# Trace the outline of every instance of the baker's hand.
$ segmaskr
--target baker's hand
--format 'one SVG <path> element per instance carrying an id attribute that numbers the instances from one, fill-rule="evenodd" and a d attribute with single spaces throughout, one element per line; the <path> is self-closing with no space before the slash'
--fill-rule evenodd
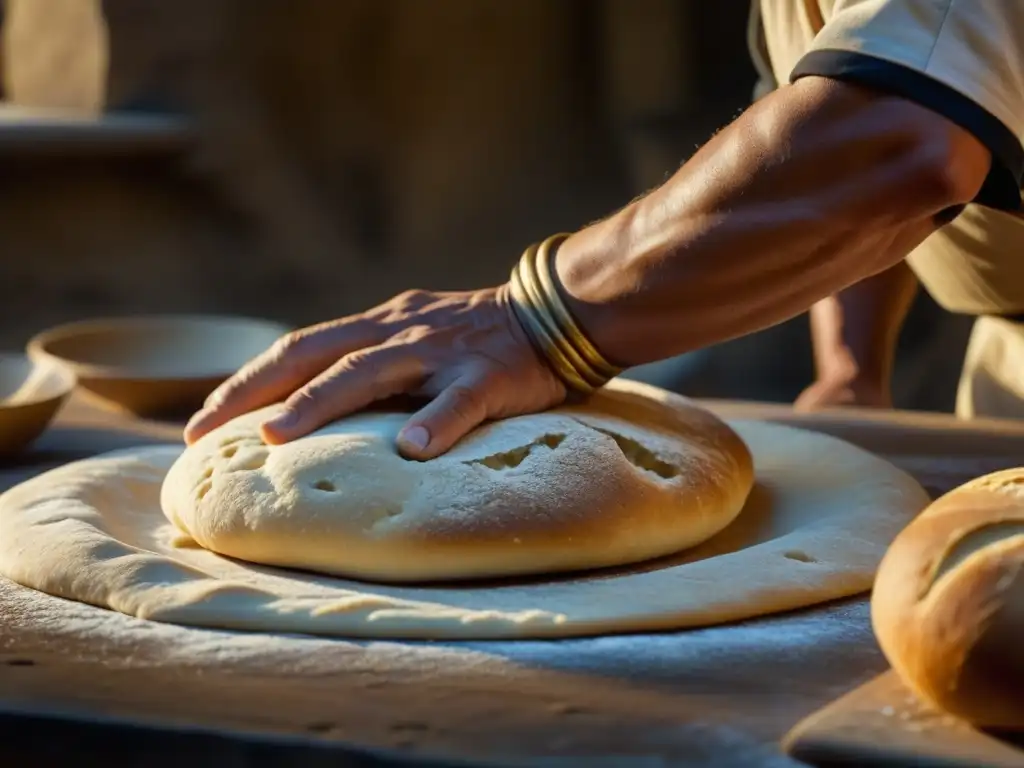
<path id="1" fill-rule="evenodd" d="M 893 407 L 889 387 L 874 381 L 855 378 L 851 379 L 841 378 L 824 378 L 816 381 L 802 392 L 794 403 L 795 410 L 805 412 L 818 410 L 829 407 L 864 407 L 886 409 Z"/>
<path id="2" fill-rule="evenodd" d="M 263 438 L 273 445 L 301 437 L 338 418 L 385 398 L 401 395 L 425 396 L 431 400 L 410 418 L 399 435 L 398 448 L 406 457 L 423 460 L 442 454 L 482 421 L 540 411 L 563 401 L 567 391 L 535 351 L 515 319 L 505 288 L 443 293 L 410 291 L 366 312 L 291 332 L 244 366 L 212 394 L 184 430 L 188 444 L 236 416 L 283 400 L 283 413 L 262 425 Z"/>

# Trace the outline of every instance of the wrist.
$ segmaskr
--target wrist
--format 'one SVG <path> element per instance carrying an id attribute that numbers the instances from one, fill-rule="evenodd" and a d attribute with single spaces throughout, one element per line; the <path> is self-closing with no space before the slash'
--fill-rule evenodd
<path id="1" fill-rule="evenodd" d="M 866 369 L 853 366 L 838 366 L 817 371 L 817 382 L 836 387 L 842 387 L 865 396 L 870 400 L 889 399 L 891 377 L 883 371 L 876 369 Z"/>
<path id="2" fill-rule="evenodd" d="M 819 381 L 827 381 L 839 383 L 862 383 L 866 385 L 887 386 L 891 376 L 891 361 L 880 355 L 856 355 L 847 347 L 843 346 L 825 355 L 819 355 L 816 361 L 816 376 Z"/>
<path id="3" fill-rule="evenodd" d="M 629 308 L 630 280 L 627 268 L 628 238 L 622 235 L 622 227 L 618 220 L 622 216 L 622 212 L 610 219 L 599 222 L 577 232 L 563 242 L 554 255 L 554 273 L 559 294 L 581 329 L 606 359 L 622 369 L 654 361 L 660 358 L 651 348 L 654 338 L 637 339 L 632 327 L 635 313 Z"/>
<path id="4" fill-rule="evenodd" d="M 570 389 L 588 395 L 619 373 L 622 369 L 608 360 L 594 344 L 587 332 L 583 330 L 559 286 L 554 264 L 554 252 L 570 235 L 558 234 L 527 248 L 513 270 L 508 288 L 509 302 L 517 321 L 535 349 L 545 360 L 557 377 Z"/>

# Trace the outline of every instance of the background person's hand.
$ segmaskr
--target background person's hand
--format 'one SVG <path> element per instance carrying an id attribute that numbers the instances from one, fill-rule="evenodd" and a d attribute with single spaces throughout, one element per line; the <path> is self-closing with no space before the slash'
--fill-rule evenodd
<path id="1" fill-rule="evenodd" d="M 807 412 L 830 407 L 864 407 L 886 409 L 893 407 L 889 387 L 872 380 L 853 378 L 840 378 L 820 378 L 802 392 L 793 404 L 796 411 Z"/>
<path id="2" fill-rule="evenodd" d="M 431 400 L 407 422 L 398 439 L 399 450 L 409 458 L 426 459 L 442 454 L 482 421 L 544 410 L 564 400 L 567 390 L 533 349 L 509 307 L 506 287 L 468 292 L 407 292 L 366 312 L 309 327 L 288 334 L 242 368 L 214 392 L 184 430 L 188 444 L 233 418 L 269 404 L 284 401 L 283 413 L 262 425 L 263 438 L 274 445 L 301 437 L 334 420 L 385 398 L 402 395 L 424 396 Z"/>

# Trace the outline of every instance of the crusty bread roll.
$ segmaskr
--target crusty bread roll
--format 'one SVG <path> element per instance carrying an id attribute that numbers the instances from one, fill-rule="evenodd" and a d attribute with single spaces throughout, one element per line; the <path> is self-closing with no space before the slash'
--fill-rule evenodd
<path id="1" fill-rule="evenodd" d="M 938 499 L 898 535 L 881 562 L 872 596 L 872 618 L 875 634 L 889 662 L 906 683 L 921 699 L 978 727 L 1024 731 L 1024 468 L 1001 471 L 972 480 Z"/>

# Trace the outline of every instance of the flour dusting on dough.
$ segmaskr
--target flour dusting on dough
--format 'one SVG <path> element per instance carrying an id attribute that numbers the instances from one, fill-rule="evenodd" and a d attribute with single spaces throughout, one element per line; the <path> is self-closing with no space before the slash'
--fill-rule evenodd
<path id="1" fill-rule="evenodd" d="M 834 438 L 772 424 L 732 422 L 752 452 L 758 481 L 745 509 L 729 527 L 704 544 L 672 558 L 618 569 L 526 580 L 434 586 L 373 584 L 249 564 L 199 548 L 179 547 L 158 502 L 164 477 L 181 452 L 175 447 L 137 449 L 73 463 L 31 479 L 0 496 L 0 574 L 34 590 L 88 604 L 76 608 L 85 621 L 103 622 L 102 608 L 155 621 L 197 627 L 356 638 L 417 639 L 498 639 L 555 638 L 702 627 L 800 608 L 869 590 L 878 564 L 892 539 L 930 500 L 917 483 L 889 463 Z M 266 652 L 266 634 L 235 643 Z M 149 633 L 170 632 L 152 624 Z M 204 650 L 216 655 L 216 642 Z"/>

